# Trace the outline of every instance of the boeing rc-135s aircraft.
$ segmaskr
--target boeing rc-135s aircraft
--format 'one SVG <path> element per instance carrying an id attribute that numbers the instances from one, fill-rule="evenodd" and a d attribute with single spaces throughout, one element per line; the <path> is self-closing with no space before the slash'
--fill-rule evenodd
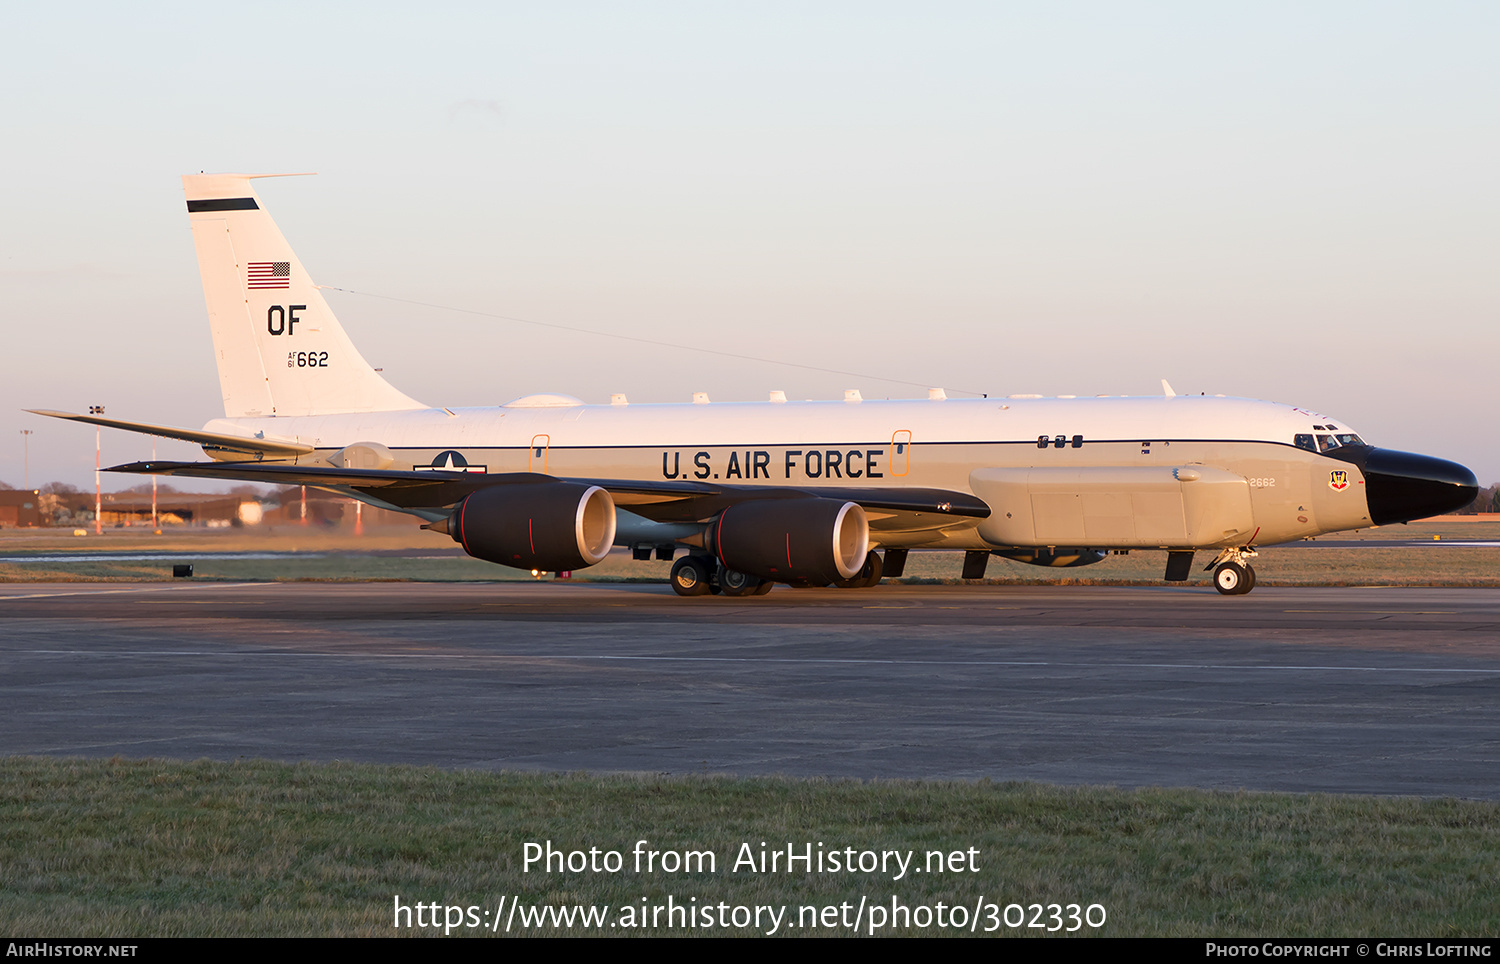
<path id="1" fill-rule="evenodd" d="M 670 581 L 677 594 L 761 594 L 776 584 L 865 587 L 901 573 L 910 548 L 964 550 L 966 579 L 982 576 L 990 554 L 1037 565 L 1086 565 L 1114 550 L 1166 549 L 1166 580 L 1187 580 L 1195 551 L 1210 551 L 1217 590 L 1230 596 L 1253 589 L 1255 547 L 1331 532 L 1431 516 L 1466 505 L 1478 492 L 1474 474 L 1453 462 L 1372 447 L 1342 421 L 1302 409 L 1240 398 L 1172 395 L 1146 397 L 947 399 L 936 389 L 926 401 L 868 401 L 849 391 L 843 401 L 734 403 L 628 404 L 588 405 L 564 395 L 532 395 L 494 407 L 448 409 L 425 406 L 394 388 L 357 351 L 251 187 L 252 174 L 183 177 L 226 413 L 198 431 L 53 411 L 41 414 L 200 443 L 212 462 L 133 462 L 114 471 L 315 486 L 418 517 L 480 559 L 522 569 L 561 571 L 596 565 L 614 545 L 630 546 L 638 558 L 677 558 Z"/>

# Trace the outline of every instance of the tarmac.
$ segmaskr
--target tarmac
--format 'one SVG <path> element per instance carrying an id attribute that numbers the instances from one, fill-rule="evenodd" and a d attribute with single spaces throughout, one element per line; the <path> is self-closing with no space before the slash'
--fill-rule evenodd
<path id="1" fill-rule="evenodd" d="M 0 584 L 0 754 L 347 761 L 516 770 L 761 774 L 850 778 L 917 778 L 1500 798 L 1500 589 L 1259 588 L 1244 597 L 1224 597 L 1204 587 L 883 586 L 868 590 L 777 590 L 765 597 L 680 599 L 664 585 L 587 583 L 177 583 Z"/>

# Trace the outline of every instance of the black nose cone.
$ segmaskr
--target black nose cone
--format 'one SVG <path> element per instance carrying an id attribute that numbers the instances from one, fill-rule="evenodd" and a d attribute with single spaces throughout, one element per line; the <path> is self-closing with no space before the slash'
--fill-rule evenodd
<path id="1" fill-rule="evenodd" d="M 1368 451 L 1362 466 L 1366 480 L 1366 495 L 1373 524 L 1381 525 L 1414 520 L 1454 511 L 1471 503 L 1478 493 L 1477 479 L 1469 469 L 1457 463 L 1415 454 L 1376 448 Z"/>

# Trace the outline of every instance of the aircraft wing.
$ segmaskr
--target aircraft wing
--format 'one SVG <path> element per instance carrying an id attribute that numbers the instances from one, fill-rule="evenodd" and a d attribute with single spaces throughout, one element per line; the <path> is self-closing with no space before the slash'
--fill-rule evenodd
<path id="1" fill-rule="evenodd" d="M 988 504 L 972 494 L 935 488 L 771 486 L 741 486 L 682 480 L 621 480 L 563 477 L 531 473 L 470 474 L 461 472 L 358 469 L 270 462 L 185 462 L 147 461 L 114 466 L 105 471 L 246 481 L 285 485 L 307 485 L 334 491 L 378 505 L 405 510 L 426 510 L 419 514 L 434 516 L 476 491 L 496 486 L 555 481 L 566 481 L 598 486 L 609 492 L 617 504 L 656 522 L 706 522 L 730 505 L 751 500 L 817 497 L 855 502 L 868 511 L 874 529 L 926 529 L 977 521 L 990 515 Z"/>

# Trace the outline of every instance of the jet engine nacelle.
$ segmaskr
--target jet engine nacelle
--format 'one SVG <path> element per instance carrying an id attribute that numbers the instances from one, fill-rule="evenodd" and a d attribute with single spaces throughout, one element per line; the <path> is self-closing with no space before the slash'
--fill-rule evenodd
<path id="1" fill-rule="evenodd" d="M 1037 566 L 1063 568 L 1091 565 L 1103 561 L 1108 555 L 1106 550 L 1062 548 L 1052 549 L 1028 548 L 994 550 L 993 554 L 1018 562 Z"/>
<path id="2" fill-rule="evenodd" d="M 613 544 L 617 517 L 611 495 L 600 487 L 568 482 L 498 485 L 473 492 L 460 503 L 448 528 L 467 553 L 483 560 L 525 570 L 564 571 L 595 565 L 604 559 Z"/>
<path id="3" fill-rule="evenodd" d="M 753 500 L 728 507 L 708 529 L 706 544 L 726 568 L 778 582 L 803 582 L 822 586 L 839 579 L 851 579 L 861 571 L 869 551 L 869 526 L 864 510 L 856 503 L 819 498 Z"/>

